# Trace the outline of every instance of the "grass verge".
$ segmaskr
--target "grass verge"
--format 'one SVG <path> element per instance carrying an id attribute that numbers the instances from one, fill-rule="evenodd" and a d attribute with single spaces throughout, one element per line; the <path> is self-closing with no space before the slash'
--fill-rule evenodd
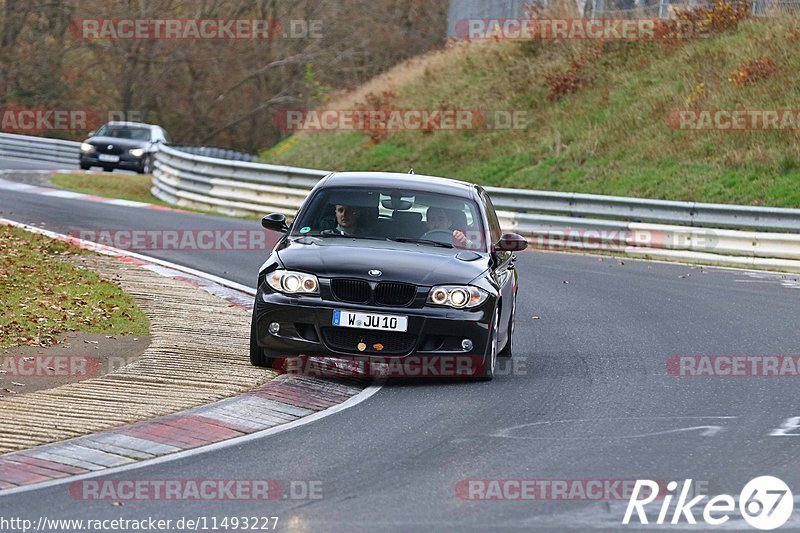
<path id="1" fill-rule="evenodd" d="M 204 214 L 254 220 L 260 220 L 263 215 L 235 216 L 215 211 L 175 205 L 165 202 L 154 196 L 150 191 L 152 184 L 152 175 L 133 175 L 89 174 L 84 173 L 74 174 L 64 173 L 66 174 L 53 174 L 49 181 L 54 185 L 63 189 L 90 195 L 101 197 L 136 201 Z"/>
<path id="2" fill-rule="evenodd" d="M 800 123 L 795 130 L 760 131 L 690 130 L 677 128 L 669 120 L 677 110 L 796 110 L 800 89 L 800 34 L 797 17 L 747 19 L 736 28 L 694 39 L 667 42 L 509 41 L 462 43 L 408 62 L 367 83 L 354 93 L 324 106 L 331 109 L 373 109 L 371 102 L 382 100 L 379 109 L 480 109 L 490 118 L 493 111 L 524 112 L 524 128 L 432 131 L 394 130 L 380 138 L 359 131 L 299 132 L 261 155 L 262 162 L 332 170 L 383 170 L 405 172 L 411 166 L 419 173 L 461 178 L 486 185 L 663 199 L 800 208 Z M 566 82 L 553 96 L 551 80 Z"/>
<path id="3" fill-rule="evenodd" d="M 150 320 L 136 305 L 132 297 L 123 292 L 121 288 L 71 264 L 67 260 L 85 252 L 69 244 L 8 226 L 0 226 L 0 301 L 2 305 L 0 316 L 0 348 L 21 345 L 48 345 L 56 342 L 55 336 L 64 332 L 100 333 L 122 335 L 149 336 Z"/>
<path id="4" fill-rule="evenodd" d="M 152 185 L 152 175 L 135 175 L 106 173 L 102 174 L 88 173 L 77 173 L 75 174 L 53 174 L 50 179 L 52 184 L 65 189 L 81 193 L 104 197 L 136 201 L 159 205 L 169 205 L 151 194 L 150 189 Z"/>

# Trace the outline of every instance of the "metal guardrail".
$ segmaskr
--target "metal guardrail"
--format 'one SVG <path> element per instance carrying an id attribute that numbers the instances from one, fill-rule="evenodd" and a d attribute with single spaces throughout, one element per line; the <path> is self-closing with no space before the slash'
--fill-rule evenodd
<path id="1" fill-rule="evenodd" d="M 770 232 L 800 232 L 800 209 L 793 209 L 657 200 L 585 194 L 487 187 L 496 208 L 510 227 L 519 230 L 573 227 L 623 227 L 625 222 L 632 222 Z M 190 155 L 166 147 L 157 155 L 153 193 L 171 203 L 200 204 L 207 209 L 221 207 L 239 214 L 262 214 L 273 209 L 292 215 L 311 188 L 330 171 L 308 169 L 264 164 L 235 162 Z"/>
<path id="2" fill-rule="evenodd" d="M 543 249 L 607 250 L 638 256 L 727 264 L 732 266 L 765 267 L 800 272 L 800 209 L 788 209 L 643 199 L 595 195 L 487 187 L 504 230 L 515 231 L 526 236 L 533 247 Z M 163 200 L 181 206 L 215 210 L 236 215 L 261 215 L 271 212 L 281 212 L 292 217 L 313 186 L 330 171 L 263 164 L 234 162 L 187 154 L 166 147 L 157 154 L 152 193 Z"/>
<path id="3" fill-rule="evenodd" d="M 64 164 L 71 168 L 77 167 L 80 146 L 80 142 L 70 141 L 41 137 L 4 133 L 0 133 L 0 156 L 22 158 Z M 214 147 L 200 146 L 170 146 L 174 150 L 178 150 L 190 154 L 199 155 L 218 159 L 251 162 L 256 160 L 257 156 L 238 151 Z"/>
<path id="4" fill-rule="evenodd" d="M 181 206 L 209 209 L 236 215 L 250 215 L 276 211 L 292 216 L 314 185 L 330 172 L 290 167 L 244 162 L 236 162 L 189 154 L 167 147 L 163 147 L 156 157 L 152 193 L 164 201 Z"/>
<path id="5" fill-rule="evenodd" d="M 641 256 L 692 259 L 730 264 L 768 267 L 800 272 L 800 209 L 792 209 L 656 200 L 596 195 L 488 187 L 503 228 L 527 235 L 534 247 L 550 249 L 610 250 Z M 187 153 L 164 145 L 157 154 L 151 192 L 164 201 L 180 206 L 207 209 L 235 215 L 262 215 L 269 212 L 295 213 L 311 189 L 328 171 L 220 159 Z M 76 166 L 79 143 L 0 133 L 0 156 L 24 157 Z"/>
<path id="6" fill-rule="evenodd" d="M 791 209 L 706 203 L 670 201 L 586 194 L 486 187 L 496 207 L 495 208 L 525 214 L 519 217 L 521 221 L 533 221 L 537 224 L 546 223 L 546 218 L 526 216 L 531 213 L 540 213 L 570 217 L 607 219 L 634 222 L 647 222 L 676 225 L 762 231 L 783 231 L 800 232 L 800 209 Z"/>
<path id="7" fill-rule="evenodd" d="M 202 146 L 182 146 L 170 145 L 171 148 L 188 153 L 213 158 L 238 161 L 253 162 L 257 160 L 257 155 L 228 149 L 216 147 Z"/>
<path id="8" fill-rule="evenodd" d="M 77 167 L 80 143 L 72 141 L 4 133 L 0 133 L 0 156 L 30 159 L 68 165 L 71 168 Z"/>

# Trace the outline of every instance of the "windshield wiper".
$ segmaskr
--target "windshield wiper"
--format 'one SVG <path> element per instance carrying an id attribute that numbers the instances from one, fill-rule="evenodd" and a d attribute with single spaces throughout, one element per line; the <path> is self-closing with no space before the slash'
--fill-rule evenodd
<path id="1" fill-rule="evenodd" d="M 424 239 L 406 238 L 401 237 L 399 238 L 390 238 L 389 240 L 397 242 L 408 243 L 415 243 L 428 244 L 440 247 L 450 248 L 454 248 L 453 244 L 428 239 Z"/>
<path id="2" fill-rule="evenodd" d="M 376 240 L 380 240 L 382 241 L 387 239 L 380 237 L 371 236 L 363 235 L 351 235 L 343 234 L 336 232 L 332 232 L 330 233 L 322 233 L 313 235 L 309 234 L 302 235 L 304 236 L 320 237 L 325 238 L 329 237 L 348 238 L 359 239 Z"/>

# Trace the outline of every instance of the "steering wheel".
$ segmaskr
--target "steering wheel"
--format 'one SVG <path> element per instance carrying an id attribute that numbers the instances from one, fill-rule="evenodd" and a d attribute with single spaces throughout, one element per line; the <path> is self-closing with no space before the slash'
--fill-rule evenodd
<path id="1" fill-rule="evenodd" d="M 450 230 L 438 229 L 433 229 L 435 230 L 430 230 L 423 234 L 420 238 L 421 239 L 431 240 L 439 242 L 447 243 L 451 243 L 452 239 L 452 233 Z"/>

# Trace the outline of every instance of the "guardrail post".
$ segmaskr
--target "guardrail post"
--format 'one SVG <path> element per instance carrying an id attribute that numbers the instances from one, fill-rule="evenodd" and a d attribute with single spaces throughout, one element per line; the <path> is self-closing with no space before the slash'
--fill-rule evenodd
<path id="1" fill-rule="evenodd" d="M 604 0 L 593 0 L 592 9 L 592 18 L 602 18 L 604 11 Z"/>
<path id="2" fill-rule="evenodd" d="M 670 12 L 670 0 L 660 0 L 659 7 L 659 18 L 665 19 L 669 18 Z"/>

